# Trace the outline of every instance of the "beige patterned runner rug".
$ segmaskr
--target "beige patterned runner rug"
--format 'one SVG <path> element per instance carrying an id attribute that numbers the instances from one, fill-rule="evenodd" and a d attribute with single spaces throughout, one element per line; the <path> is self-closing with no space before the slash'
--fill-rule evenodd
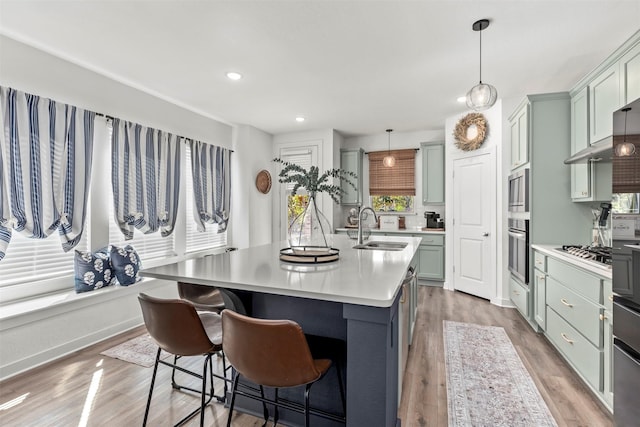
<path id="1" fill-rule="evenodd" d="M 104 351 L 100 354 L 125 361 L 131 363 L 146 367 L 150 367 L 154 365 L 158 349 L 158 345 L 148 334 L 144 334 L 113 347 Z M 171 355 L 163 350 L 161 354 L 161 359 L 165 359 Z"/>
<path id="2" fill-rule="evenodd" d="M 448 321 L 443 321 L 448 404 L 449 426 L 461 427 L 474 426 L 537 427 L 558 426 L 503 328 Z"/>

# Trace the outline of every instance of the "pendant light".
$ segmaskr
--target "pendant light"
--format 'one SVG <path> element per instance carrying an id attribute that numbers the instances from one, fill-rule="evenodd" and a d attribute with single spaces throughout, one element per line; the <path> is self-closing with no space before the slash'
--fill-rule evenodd
<path id="1" fill-rule="evenodd" d="M 621 111 L 625 112 L 625 118 L 624 131 L 623 142 L 616 145 L 615 150 L 615 155 L 619 157 L 626 157 L 631 156 L 635 153 L 636 149 L 634 144 L 626 141 L 627 127 L 627 113 L 632 109 L 628 107 L 621 110 Z"/>
<path id="2" fill-rule="evenodd" d="M 390 136 L 393 129 L 387 129 L 386 131 L 388 134 L 388 154 L 383 159 L 383 165 L 390 168 L 394 166 L 396 162 L 396 158 L 392 156 L 390 152 Z"/>
<path id="3" fill-rule="evenodd" d="M 484 84 L 482 81 L 482 67 L 481 63 L 482 59 L 482 40 L 481 35 L 482 31 L 488 27 L 490 23 L 488 19 L 482 19 L 477 21 L 472 26 L 472 30 L 480 32 L 480 75 L 479 84 L 471 88 L 466 95 L 466 105 L 471 109 L 478 111 L 486 110 L 487 109 L 494 105 L 497 99 L 497 91 L 495 87 L 489 84 Z"/>

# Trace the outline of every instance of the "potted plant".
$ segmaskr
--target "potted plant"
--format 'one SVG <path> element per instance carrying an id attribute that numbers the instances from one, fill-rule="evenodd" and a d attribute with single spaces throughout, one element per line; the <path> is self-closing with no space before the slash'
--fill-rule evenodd
<path id="1" fill-rule="evenodd" d="M 331 233 L 329 222 L 317 207 L 316 198 L 317 193 L 327 193 L 336 204 L 340 204 L 340 198 L 345 191 L 338 185 L 333 184 L 333 179 L 337 179 L 341 182 L 343 181 L 356 188 L 350 178 L 358 178 L 355 173 L 337 168 L 329 169 L 320 175 L 318 166 L 311 166 L 308 170 L 296 164 L 284 161 L 278 157 L 272 160 L 284 166 L 279 174 L 279 183 L 294 183 L 291 193 L 294 197 L 300 189 L 305 189 L 308 195 L 308 202 L 301 212 L 296 215 L 289 225 L 289 244 L 294 251 L 324 251 L 329 250 L 331 246 L 326 235 Z"/>

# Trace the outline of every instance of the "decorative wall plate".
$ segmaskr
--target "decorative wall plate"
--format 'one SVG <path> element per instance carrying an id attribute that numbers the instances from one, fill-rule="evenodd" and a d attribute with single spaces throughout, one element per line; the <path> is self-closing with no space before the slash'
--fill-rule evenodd
<path id="1" fill-rule="evenodd" d="M 487 131 L 487 125 L 485 117 L 480 113 L 469 113 L 457 122 L 453 135 L 455 139 L 455 143 L 458 148 L 464 151 L 471 151 L 480 148 L 485 139 Z M 468 131 L 474 125 L 476 129 L 476 133 L 475 137 L 471 138 L 468 137 Z"/>
<path id="2" fill-rule="evenodd" d="M 260 193 L 266 194 L 270 191 L 272 183 L 270 173 L 266 170 L 262 170 L 257 174 L 256 181 L 256 187 Z"/>

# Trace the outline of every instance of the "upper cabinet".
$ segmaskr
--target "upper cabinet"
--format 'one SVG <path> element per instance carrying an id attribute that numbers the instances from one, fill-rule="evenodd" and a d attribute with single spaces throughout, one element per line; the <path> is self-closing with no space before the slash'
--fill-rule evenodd
<path id="1" fill-rule="evenodd" d="M 639 98 L 640 98 L 640 44 L 637 44 L 626 53 L 620 60 L 620 69 L 622 84 L 622 104 L 626 105 Z"/>
<path id="2" fill-rule="evenodd" d="M 529 104 L 525 103 L 520 106 L 512 115 L 509 120 L 511 132 L 511 169 L 515 169 L 527 163 L 528 162 L 529 138 Z"/>
<path id="3" fill-rule="evenodd" d="M 444 142 L 430 142 L 421 144 L 422 162 L 422 199 L 423 205 L 440 204 L 444 204 L 444 183 L 445 179 L 444 166 Z"/>
<path id="4" fill-rule="evenodd" d="M 356 185 L 356 189 L 344 181 L 341 182 L 341 187 L 344 192 L 341 198 L 341 204 L 346 205 L 362 205 L 362 182 L 364 149 L 357 149 L 353 150 L 340 150 L 340 168 L 347 171 L 355 173 L 357 175 L 357 179 L 349 178 Z"/>
<path id="5" fill-rule="evenodd" d="M 571 98 L 571 153 L 572 155 L 589 146 L 589 124 L 588 87 L 585 87 Z M 591 197 L 591 170 L 592 168 L 590 163 L 584 163 L 580 164 L 571 164 L 571 196 L 573 200 L 589 200 Z"/>
<path id="6" fill-rule="evenodd" d="M 622 106 L 620 94 L 620 82 L 619 63 L 614 63 L 596 77 L 589 84 L 589 137 L 592 144 L 604 138 L 612 136 L 613 116 L 613 112 Z"/>

